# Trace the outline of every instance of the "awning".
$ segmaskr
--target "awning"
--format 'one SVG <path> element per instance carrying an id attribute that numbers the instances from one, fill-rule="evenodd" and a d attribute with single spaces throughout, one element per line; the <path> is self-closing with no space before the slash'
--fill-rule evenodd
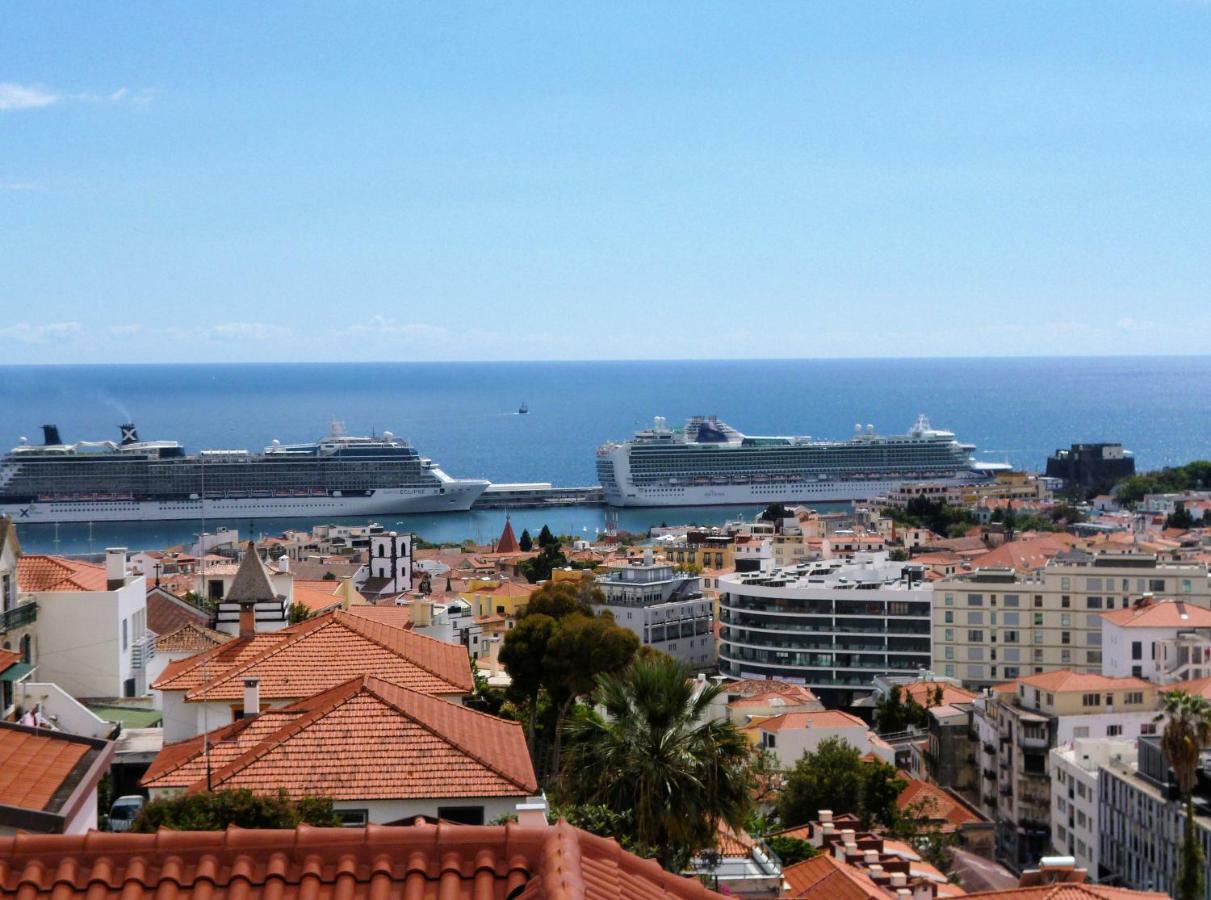
<path id="1" fill-rule="evenodd" d="M 0 673 L 0 682 L 13 682 L 18 680 L 33 671 L 34 667 L 29 663 L 19 662 L 12 665 L 2 673 Z"/>

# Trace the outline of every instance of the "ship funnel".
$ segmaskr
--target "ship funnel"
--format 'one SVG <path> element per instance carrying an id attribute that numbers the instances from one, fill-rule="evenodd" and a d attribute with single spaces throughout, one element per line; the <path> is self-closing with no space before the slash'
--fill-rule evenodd
<path id="1" fill-rule="evenodd" d="M 63 444 L 57 425 L 51 424 L 44 424 L 42 428 L 44 436 L 44 444 L 48 446 L 59 445 Z"/>
<path id="2" fill-rule="evenodd" d="M 121 435 L 121 444 L 126 445 L 139 442 L 139 439 L 135 425 L 130 423 L 120 425 Z"/>

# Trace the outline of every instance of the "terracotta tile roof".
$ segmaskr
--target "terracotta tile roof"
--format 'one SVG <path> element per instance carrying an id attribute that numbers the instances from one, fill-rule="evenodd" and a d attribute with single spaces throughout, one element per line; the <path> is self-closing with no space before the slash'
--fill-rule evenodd
<path id="1" fill-rule="evenodd" d="M 969 898 L 985 900 L 1168 900 L 1168 895 L 1158 892 L 1139 891 L 1086 883 L 1074 884 L 1068 883 L 993 891 L 968 894 Z"/>
<path id="2" fill-rule="evenodd" d="M 301 828 L 291 831 L 228 828 L 227 832 L 91 833 L 81 835 L 0 837 L 0 896 L 29 898 L 54 895 L 57 900 L 134 892 L 140 896 L 172 896 L 180 900 L 241 896 L 245 900 L 318 900 L 329 897 L 363 900 L 390 897 L 412 897 L 425 900 L 569 900 L 679 900 L 720 898 L 696 881 L 665 872 L 655 863 L 623 851 L 615 841 L 595 836 L 562 822 L 554 826 L 471 826 L 450 824 L 353 828 Z"/>
<path id="3" fill-rule="evenodd" d="M 1029 539 L 1010 541 L 984 554 L 975 557 L 970 560 L 972 568 L 1010 567 L 1020 572 L 1028 572 L 1041 568 L 1053 557 L 1072 548 L 1079 541 L 1074 536 L 1062 533 L 1056 533 Z"/>
<path id="4" fill-rule="evenodd" d="M 938 687 L 942 687 L 942 705 L 950 705 L 955 703 L 970 702 L 977 698 L 978 694 L 964 689 L 959 686 L 939 681 L 920 680 L 899 686 L 903 695 L 912 698 L 914 702 L 922 706 L 934 706 L 934 695 Z"/>
<path id="5" fill-rule="evenodd" d="M 817 700 L 816 696 L 810 689 L 805 686 L 777 680 L 751 679 L 742 679 L 734 681 L 725 682 L 721 684 L 722 693 L 728 696 L 739 696 L 748 697 L 770 693 L 776 693 L 802 701 Z"/>
<path id="6" fill-rule="evenodd" d="M 900 811 L 920 805 L 922 814 L 931 820 L 945 823 L 941 829 L 948 832 L 971 822 L 986 822 L 987 820 L 956 797 L 937 785 L 909 776 L 901 771 L 900 776 L 909 782 L 897 798 L 897 806 Z"/>
<path id="7" fill-rule="evenodd" d="M 490 595 L 496 597 L 508 597 L 527 598 L 539 589 L 539 585 L 510 581 L 506 581 L 496 586 L 476 588 L 473 593 Z"/>
<path id="8" fill-rule="evenodd" d="M 158 588 L 153 585 L 149 587 L 146 599 L 147 621 L 147 628 L 152 632 L 159 635 L 168 635 L 190 622 L 205 626 L 211 617 L 204 611 L 176 596 L 162 585 Z M 192 580 L 194 576 L 184 576 Z"/>
<path id="9" fill-rule="evenodd" d="M 1200 695 L 1211 701 L 1211 677 L 1203 677 L 1205 678 L 1196 679 L 1173 683 L 1164 686 L 1160 689 L 1165 692 L 1182 690 L 1187 693 Z"/>
<path id="10" fill-rule="evenodd" d="M 1131 607 L 1102 613 L 1101 618 L 1121 627 L 1170 628 L 1211 628 L 1211 610 L 1180 600 L 1167 599 L 1148 603 L 1141 603 Z"/>
<path id="11" fill-rule="evenodd" d="M 69 740 L 54 732 L 37 731 L 5 723 L 5 727 L 0 727 L 0 805 L 43 811 L 53 807 L 56 799 L 62 802 L 64 787 L 92 748 L 88 743 Z"/>
<path id="12" fill-rule="evenodd" d="M 301 604 L 313 613 L 321 613 L 340 606 L 343 599 L 335 594 L 335 590 L 339 587 L 339 583 L 319 581 L 301 581 L 296 579 L 293 583 L 292 599 L 294 603 Z"/>
<path id="13" fill-rule="evenodd" d="M 107 579 L 104 566 L 47 555 L 28 555 L 19 558 L 17 565 L 18 589 L 23 592 L 34 592 L 105 591 Z"/>
<path id="14" fill-rule="evenodd" d="M 824 853 L 785 868 L 782 877 L 790 889 L 782 896 L 798 900 L 886 900 L 888 895 L 866 875 L 829 854 Z"/>
<path id="15" fill-rule="evenodd" d="M 406 605 L 379 605 L 360 604 L 350 606 L 346 613 L 400 629 L 409 629 L 413 627 L 411 609 Z"/>
<path id="16" fill-rule="evenodd" d="M 322 794 L 340 800 L 353 800 L 527 796 L 538 789 L 521 725 L 478 712 L 368 676 L 361 676 L 313 697 L 216 730 L 208 736 L 213 787 L 271 792 L 284 788 L 294 797 Z M 204 790 L 207 782 L 204 738 L 200 736 L 165 747 L 144 776 L 144 786 Z"/>
<path id="17" fill-rule="evenodd" d="M 155 642 L 155 651 L 165 653 L 198 653 L 206 651 L 233 640 L 233 636 L 206 627 L 190 621 L 168 634 L 159 635 Z"/>
<path id="18" fill-rule="evenodd" d="M 505 523 L 500 537 L 496 544 L 494 553 L 503 554 L 510 554 L 520 552 L 520 548 L 509 518 L 506 514 Z"/>
<path id="19" fill-rule="evenodd" d="M 0 650 L 0 673 L 4 672 L 13 665 L 24 660 L 21 652 L 9 650 Z"/>
<path id="20" fill-rule="evenodd" d="M 242 699 L 244 677 L 258 677 L 263 700 L 297 700 L 331 688 L 356 676 L 370 674 L 400 685 L 431 694 L 468 694 L 474 687 L 466 649 L 343 611 L 335 611 L 282 630 L 232 642 L 207 653 L 168 666 L 152 688 L 160 690 L 184 690 L 186 701 Z"/>
<path id="21" fill-rule="evenodd" d="M 1112 677 L 1091 673 L 1078 673 L 1068 668 L 1027 676 L 1018 679 L 1017 683 L 1051 692 L 1096 691 L 1134 689 L 1154 689 L 1155 685 L 1142 679 L 1130 677 Z"/>
<path id="22" fill-rule="evenodd" d="M 761 721 L 757 726 L 762 730 L 775 732 L 786 729 L 819 728 L 849 728 L 858 727 L 864 730 L 868 727 L 865 722 L 853 715 L 837 710 L 826 710 L 817 712 L 796 712 L 784 713 Z"/>

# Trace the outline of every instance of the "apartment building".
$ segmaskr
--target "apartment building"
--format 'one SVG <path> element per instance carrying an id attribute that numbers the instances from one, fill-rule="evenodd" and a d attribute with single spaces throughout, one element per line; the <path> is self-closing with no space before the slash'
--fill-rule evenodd
<path id="1" fill-rule="evenodd" d="M 781 568 L 741 571 L 720 578 L 721 673 L 736 678 L 775 678 L 806 685 L 832 705 L 848 705 L 858 696 L 868 693 L 872 679 L 880 675 L 906 674 L 931 667 L 929 631 L 933 586 L 923 580 L 924 567 L 915 564 L 890 561 L 886 553 L 857 554 L 853 561 L 829 560 Z"/>
<path id="2" fill-rule="evenodd" d="M 974 702 L 973 724 L 980 741 L 978 758 L 981 771 L 980 800 L 982 811 L 997 822 L 997 854 L 1006 864 L 1019 870 L 1036 863 L 1050 847 L 1052 791 L 1048 766 L 1050 749 L 1084 738 L 1108 738 L 1128 740 L 1156 732 L 1155 716 L 1159 703 L 1157 686 L 1136 678 L 1114 678 L 1066 670 L 1028 676 L 989 691 Z"/>
<path id="3" fill-rule="evenodd" d="M 1057 855 L 1073 857 L 1078 867 L 1086 869 L 1094 878 L 1099 870 L 1100 848 L 1100 813 L 1098 784 L 1100 769 L 1113 761 L 1128 764 L 1136 762 L 1136 742 L 1101 738 L 1078 738 L 1073 742 L 1050 750 L 1051 786 L 1051 845 Z"/>
<path id="4" fill-rule="evenodd" d="M 1147 593 L 1170 596 L 1196 606 L 1211 607 L 1211 584 L 1206 563 L 1159 560 L 1155 555 L 1136 553 L 1091 553 L 1075 550 L 1058 554 L 1037 570 L 1023 572 L 1011 567 L 988 567 L 947 578 L 935 584 L 936 601 L 933 616 L 933 654 L 941 674 L 961 679 L 967 687 L 986 687 L 1023 676 L 1064 668 L 1099 674 L 1103 665 L 1102 612 L 1130 607 Z"/>
<path id="5" fill-rule="evenodd" d="M 609 566 L 598 582 L 606 601 L 596 608 L 612 613 L 617 624 L 627 628 L 638 636 L 642 644 L 668 654 L 695 668 L 710 668 L 716 664 L 716 650 L 713 629 L 713 602 L 703 594 L 700 578 L 676 571 L 671 564 L 655 561 L 650 548 L 642 559 Z"/>
<path id="6" fill-rule="evenodd" d="M 1185 817 L 1172 772 L 1164 758 L 1159 735 L 1139 739 L 1137 760 L 1112 760 L 1100 769 L 1098 785 L 1100 828 L 1099 881 L 1131 888 L 1162 891 L 1172 896 L 1179 849 L 1183 838 Z M 1195 808 L 1195 832 L 1202 846 L 1205 858 L 1211 860 L 1211 762 L 1205 761 L 1193 793 Z M 1211 900 L 1211 879 L 1207 880 L 1205 899 Z"/>

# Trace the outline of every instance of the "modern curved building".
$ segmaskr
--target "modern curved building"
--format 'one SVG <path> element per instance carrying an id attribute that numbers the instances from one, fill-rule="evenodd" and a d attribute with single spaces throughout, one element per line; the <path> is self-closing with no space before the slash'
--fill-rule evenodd
<path id="1" fill-rule="evenodd" d="M 932 585 L 923 581 L 923 566 L 889 561 L 886 553 L 857 554 L 852 561 L 828 560 L 763 571 L 739 572 L 719 578 L 721 634 L 720 671 L 735 678 L 773 678 L 806 685 L 832 705 L 851 702 L 855 695 L 868 694 L 877 675 L 906 674 L 931 667 L 931 629 Z"/>

